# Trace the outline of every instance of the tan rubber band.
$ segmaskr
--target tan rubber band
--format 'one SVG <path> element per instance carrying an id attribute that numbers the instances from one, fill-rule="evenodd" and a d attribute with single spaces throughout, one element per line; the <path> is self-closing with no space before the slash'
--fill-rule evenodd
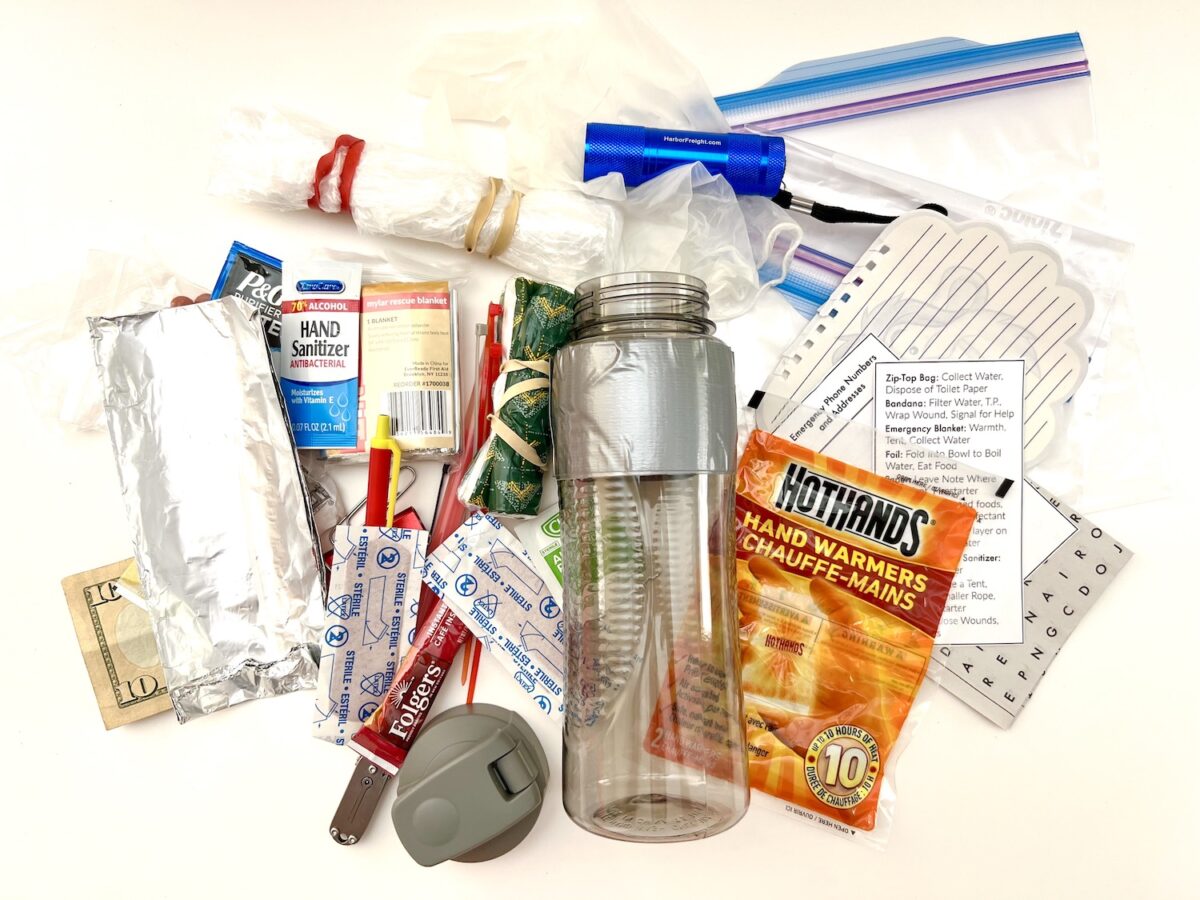
<path id="1" fill-rule="evenodd" d="M 534 448 L 500 419 L 496 413 L 489 417 L 494 435 L 507 444 L 524 459 L 533 465 L 543 470 L 547 467 Z M 497 406 L 497 412 L 501 411 L 508 402 L 523 393 L 550 387 L 549 377 L 527 379 L 508 387 L 500 397 Z M 509 359 L 501 367 L 500 374 L 523 370 L 535 371 L 546 377 L 550 374 L 550 360 L 529 360 Z"/>
<path id="2" fill-rule="evenodd" d="M 550 387 L 550 382 L 548 378 L 531 378 L 508 387 L 501 396 L 498 403 L 498 410 L 502 410 L 507 403 L 514 398 L 524 393 Z"/>
<path id="3" fill-rule="evenodd" d="M 509 248 L 515 233 L 523 196 L 522 192 L 513 190 L 510 201 L 505 209 L 499 229 L 490 249 L 486 255 L 490 259 L 502 254 Z"/>
<path id="4" fill-rule="evenodd" d="M 498 194 L 503 184 L 502 179 L 490 177 L 488 193 L 481 197 L 474 214 L 468 226 L 464 241 L 464 247 L 468 253 L 474 252 L 479 236 L 486 221 L 490 215 Z"/>
<path id="5" fill-rule="evenodd" d="M 535 371 L 548 376 L 550 373 L 550 360 L 531 360 L 509 359 L 501 367 L 500 374 L 503 374 L 524 369 Z"/>
<path id="6" fill-rule="evenodd" d="M 546 465 L 541 459 L 534 448 L 494 414 L 488 417 L 492 427 L 493 433 L 512 448 L 516 452 L 529 463 L 540 469 L 545 469 Z"/>

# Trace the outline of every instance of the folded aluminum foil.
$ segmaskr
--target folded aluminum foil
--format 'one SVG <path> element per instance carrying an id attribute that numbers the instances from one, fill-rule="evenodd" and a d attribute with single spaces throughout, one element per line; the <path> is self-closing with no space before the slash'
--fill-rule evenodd
<path id="1" fill-rule="evenodd" d="M 106 416 L 147 604 L 174 709 L 181 722 L 248 700 L 314 687 L 318 668 L 317 639 L 322 620 L 323 590 L 318 541 L 300 467 L 258 315 L 234 297 L 125 317 L 88 319 L 102 386 Z"/>

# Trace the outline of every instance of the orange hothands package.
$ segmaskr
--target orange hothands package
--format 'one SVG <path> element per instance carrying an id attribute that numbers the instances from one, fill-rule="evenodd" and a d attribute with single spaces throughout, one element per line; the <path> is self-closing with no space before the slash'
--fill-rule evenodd
<path id="1" fill-rule="evenodd" d="M 751 786 L 786 801 L 789 810 L 846 833 L 875 830 L 882 782 L 889 759 L 925 675 L 946 598 L 977 514 L 972 508 L 840 462 L 762 431 L 755 431 L 738 466 L 736 504 L 737 583 L 744 697 Z"/>

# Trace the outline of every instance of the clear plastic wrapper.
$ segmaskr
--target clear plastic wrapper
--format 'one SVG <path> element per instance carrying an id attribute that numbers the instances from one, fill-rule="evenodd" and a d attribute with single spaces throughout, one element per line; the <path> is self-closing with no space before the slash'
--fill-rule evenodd
<path id="1" fill-rule="evenodd" d="M 512 187 L 474 171 L 461 163 L 370 140 L 357 144 L 357 166 L 351 178 L 344 174 L 352 148 L 336 149 L 340 139 L 335 129 L 275 110 L 234 109 L 228 116 L 218 143 L 210 190 L 216 195 L 282 210 L 302 210 L 314 205 L 324 212 L 349 212 L 362 232 L 421 240 L 485 252 L 518 269 L 550 278 L 580 279 L 606 270 L 620 240 L 621 215 L 610 203 L 569 190 L 531 190 L 518 197 Z M 317 176 L 318 162 L 331 153 L 331 167 L 324 177 Z"/>
<path id="2" fill-rule="evenodd" d="M 698 68 L 636 14 L 625 0 L 591 0 L 569 5 L 547 1 L 525 5 L 525 20 L 505 31 L 481 30 L 438 35 L 410 79 L 413 92 L 425 96 L 442 96 L 452 119 L 504 124 L 511 180 L 523 187 L 578 188 L 583 166 L 584 130 L 588 121 L 627 123 L 695 131 L 729 131 Z"/>
<path id="3" fill-rule="evenodd" d="M 40 285 L 27 302 L 15 297 L 6 303 L 6 320 L 0 328 L 26 382 L 27 387 L 40 412 L 63 425 L 90 432 L 104 427 L 104 408 L 92 357 L 87 318 L 131 314 L 166 307 L 174 296 L 196 297 L 205 289 L 181 277 L 157 261 L 104 250 L 90 250 L 74 291 L 74 298 L 61 320 L 48 315 L 45 297 L 56 292 Z M 18 320 L 27 310 L 37 317 L 27 321 Z M 70 288 L 65 286 L 57 292 L 71 297 Z"/>
<path id="4" fill-rule="evenodd" d="M 617 174 L 581 183 L 585 126 L 590 121 L 618 122 L 697 131 L 729 130 L 697 68 L 634 14 L 626 3 L 586 3 L 571 7 L 554 6 L 547 20 L 497 36 L 494 32 L 439 35 L 433 54 L 414 72 L 413 87 L 417 93 L 442 98 L 452 118 L 505 125 L 511 180 L 524 187 L 581 191 L 614 202 L 624 217 L 624 229 L 607 272 L 647 270 L 681 272 L 703 279 L 709 289 L 711 317 L 724 321 L 752 309 L 766 287 L 781 280 L 802 230 L 796 220 L 764 197 L 737 198 L 724 180 L 713 177 L 701 166 L 676 169 L 628 191 Z M 552 272 L 549 280 L 572 286 L 565 274 Z"/>
<path id="5" fill-rule="evenodd" d="M 234 297 L 221 300 L 129 316 L 89 320 L 108 424 L 139 570 L 172 703 L 181 722 L 243 701 L 313 687 L 317 672 L 316 638 L 321 619 L 323 581 L 319 548 L 300 467 L 275 380 L 268 347 L 258 316 Z"/>
<path id="6" fill-rule="evenodd" d="M 613 271 L 655 270 L 674 271 L 695 275 L 708 284 L 713 320 L 726 321 L 750 311 L 771 287 L 783 281 L 804 232 L 797 221 L 765 197 L 737 197 L 725 179 L 712 175 L 699 164 L 673 169 L 626 192 L 615 174 L 587 183 L 588 190 L 607 190 L 625 198 L 620 204 L 626 225 Z"/>

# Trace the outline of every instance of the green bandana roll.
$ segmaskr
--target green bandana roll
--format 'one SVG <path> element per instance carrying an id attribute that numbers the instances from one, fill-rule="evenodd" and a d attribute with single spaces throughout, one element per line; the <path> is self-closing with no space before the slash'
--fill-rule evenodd
<path id="1" fill-rule="evenodd" d="M 468 474 L 466 504 L 503 516 L 534 517 L 540 510 L 544 469 L 551 457 L 549 374 L 552 356 L 568 339 L 573 321 L 575 295 L 559 286 L 516 277 L 505 288 L 505 310 L 512 316 L 511 337 L 507 361 L 501 371 L 506 374 L 505 389 L 492 420 L 493 432 L 480 457 L 474 461 Z"/>

